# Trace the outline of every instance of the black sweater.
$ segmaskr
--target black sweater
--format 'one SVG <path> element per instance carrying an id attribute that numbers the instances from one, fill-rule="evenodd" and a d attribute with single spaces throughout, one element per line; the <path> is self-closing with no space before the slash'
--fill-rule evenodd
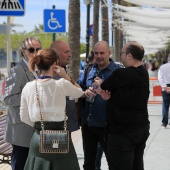
<path id="1" fill-rule="evenodd" d="M 148 116 L 147 104 L 149 96 L 149 76 L 147 70 L 142 66 L 138 66 L 140 67 L 131 67 L 120 69 L 115 70 L 109 78 L 104 81 L 101 85 L 102 90 L 107 90 L 111 91 L 111 97 L 108 102 L 107 106 L 107 110 L 108 116 L 107 115 L 108 124 L 110 129 L 110 133 L 113 133 L 120 132 L 123 130 L 129 130 L 135 128 L 142 128 L 143 124 L 144 126 L 149 123 Z"/>

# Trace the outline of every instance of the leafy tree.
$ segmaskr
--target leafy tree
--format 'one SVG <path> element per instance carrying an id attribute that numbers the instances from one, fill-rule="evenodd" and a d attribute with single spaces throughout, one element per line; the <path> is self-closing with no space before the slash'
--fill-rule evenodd
<path id="1" fill-rule="evenodd" d="M 81 43 L 80 45 L 81 47 L 80 48 L 80 52 L 81 54 L 86 52 L 86 44 L 85 43 Z"/>
<path id="2" fill-rule="evenodd" d="M 12 32 L 10 36 L 11 36 L 11 50 L 18 50 L 19 47 L 24 39 L 29 36 L 32 36 L 37 38 L 41 41 L 43 49 L 44 48 L 49 48 L 50 45 L 52 41 L 52 34 L 50 33 L 35 33 L 34 30 L 33 31 L 28 33 L 24 31 L 25 32 Z M 0 34 L 0 49 L 4 49 L 5 53 L 7 50 L 7 38 L 6 34 Z M 56 33 L 56 37 L 58 40 L 62 40 L 66 42 L 68 42 L 68 33 Z M 85 51 L 85 44 L 83 43 L 81 44 L 80 53 L 84 53 Z"/>
<path id="3" fill-rule="evenodd" d="M 44 26 L 42 25 L 44 24 L 39 24 L 38 28 L 37 26 L 34 26 L 34 30 L 32 30 L 36 33 L 43 33 Z"/>

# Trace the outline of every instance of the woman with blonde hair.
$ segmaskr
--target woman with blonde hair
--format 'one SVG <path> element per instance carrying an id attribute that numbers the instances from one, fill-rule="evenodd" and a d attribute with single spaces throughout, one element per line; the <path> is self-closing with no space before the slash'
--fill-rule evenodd
<path id="1" fill-rule="evenodd" d="M 44 130 L 63 130 L 65 114 L 66 96 L 77 98 L 81 97 L 85 93 L 79 87 L 66 73 L 64 69 L 58 66 L 59 58 L 57 54 L 51 49 L 43 49 L 38 51 L 34 57 L 30 59 L 30 70 L 33 72 L 36 66 L 40 70 L 41 74 L 37 80 L 27 83 L 22 92 L 20 112 L 21 120 L 27 124 L 35 127 L 35 131 L 32 137 L 30 145 L 30 149 L 27 161 L 25 166 L 25 170 L 34 170 L 32 169 L 41 170 L 80 170 L 76 154 L 71 138 L 69 140 L 69 153 L 40 153 L 39 150 L 40 141 L 41 119 L 40 111 L 41 108 L 41 113 L 43 116 Z M 56 73 L 62 78 L 58 80 L 54 80 L 53 77 Z M 36 97 L 38 92 L 40 107 L 39 109 L 37 105 L 37 99 Z M 36 86 L 37 88 L 37 92 L 36 94 Z"/>

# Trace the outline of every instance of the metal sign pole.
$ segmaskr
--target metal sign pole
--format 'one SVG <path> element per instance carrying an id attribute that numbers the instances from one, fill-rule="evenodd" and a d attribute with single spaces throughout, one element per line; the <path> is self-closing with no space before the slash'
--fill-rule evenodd
<path id="1" fill-rule="evenodd" d="M 56 39 L 56 33 L 52 33 L 52 41 L 54 42 Z M 55 9 L 55 5 L 53 5 L 52 8 Z"/>
<path id="2" fill-rule="evenodd" d="M 86 63 L 88 63 L 87 58 L 88 60 L 89 50 L 89 41 L 90 37 L 89 33 L 90 19 L 90 2 L 87 6 L 87 21 L 86 34 Z"/>
<path id="3" fill-rule="evenodd" d="M 10 43 L 11 45 L 10 38 L 10 18 L 8 15 L 7 20 L 7 71 L 8 73 L 10 69 L 11 59 L 11 47 Z"/>

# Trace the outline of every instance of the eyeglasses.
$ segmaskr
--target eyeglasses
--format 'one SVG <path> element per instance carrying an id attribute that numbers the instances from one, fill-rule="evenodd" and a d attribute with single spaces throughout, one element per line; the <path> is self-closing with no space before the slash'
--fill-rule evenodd
<path id="1" fill-rule="evenodd" d="M 27 49 L 29 52 L 30 53 L 34 53 L 36 49 L 36 52 L 38 52 L 41 48 L 34 49 L 32 46 L 31 48 Z"/>
<path id="2" fill-rule="evenodd" d="M 119 52 L 120 57 L 123 53 L 124 53 L 128 54 L 126 53 L 128 52 Z"/>

